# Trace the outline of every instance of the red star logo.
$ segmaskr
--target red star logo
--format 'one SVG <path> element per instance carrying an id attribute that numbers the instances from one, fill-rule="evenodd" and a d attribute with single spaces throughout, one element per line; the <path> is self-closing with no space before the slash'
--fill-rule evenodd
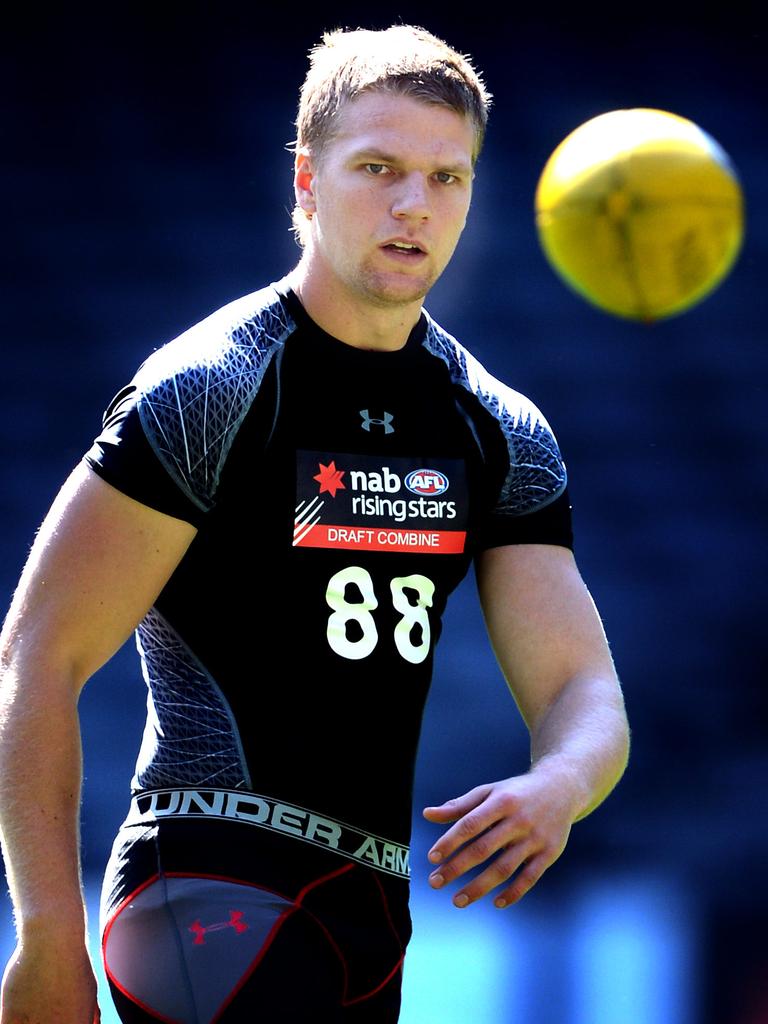
<path id="1" fill-rule="evenodd" d="M 337 469 L 334 462 L 333 460 L 326 466 L 319 462 L 320 472 L 312 478 L 320 483 L 319 493 L 328 492 L 335 498 L 337 489 L 346 489 L 345 485 L 341 482 L 341 478 L 345 475 L 345 471 Z"/>

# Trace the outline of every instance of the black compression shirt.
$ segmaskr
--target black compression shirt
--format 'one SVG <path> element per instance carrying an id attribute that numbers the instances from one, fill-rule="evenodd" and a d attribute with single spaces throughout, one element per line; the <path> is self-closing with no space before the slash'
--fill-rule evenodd
<path id="1" fill-rule="evenodd" d="M 133 785 L 135 792 L 190 788 L 260 793 L 405 844 L 410 833 L 412 777 L 419 731 L 444 604 L 480 549 L 504 544 L 539 543 L 571 546 L 570 518 L 564 466 L 550 428 L 534 405 L 493 378 L 424 312 L 403 349 L 387 353 L 356 349 L 329 336 L 312 322 L 284 281 L 225 307 L 150 357 L 106 413 L 104 430 L 86 457 L 91 467 L 114 487 L 152 507 L 195 524 L 199 533 L 137 634 L 150 696 L 148 721 Z M 283 823 L 299 827 L 286 811 Z"/>

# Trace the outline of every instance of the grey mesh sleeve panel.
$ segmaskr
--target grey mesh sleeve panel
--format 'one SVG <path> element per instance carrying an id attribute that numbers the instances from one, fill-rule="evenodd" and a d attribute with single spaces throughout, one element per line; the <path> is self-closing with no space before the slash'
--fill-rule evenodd
<path id="1" fill-rule="evenodd" d="M 218 685 L 177 633 L 156 609 L 151 609 L 136 630 L 136 642 L 148 691 L 146 724 L 133 783 L 134 789 L 205 785 L 235 789 L 250 786 L 250 779 L 238 730 L 230 707 Z"/>
<path id="2" fill-rule="evenodd" d="M 453 381 L 475 396 L 484 408 L 498 421 L 505 437 L 509 454 L 509 471 L 502 486 L 496 509 L 499 513 L 517 516 L 525 515 L 551 503 L 563 493 L 567 484 L 566 468 L 553 432 L 540 410 L 524 396 L 498 381 L 455 339 L 428 317 L 428 327 L 423 344 L 434 355 L 446 363 Z"/>
<path id="3" fill-rule="evenodd" d="M 254 399 L 271 360 L 295 328 L 273 288 L 267 288 L 225 306 L 150 356 L 140 369 L 134 381 L 139 392 L 138 411 L 145 434 L 164 467 L 193 504 L 206 511 L 212 507 L 220 475 L 237 432 Z"/>

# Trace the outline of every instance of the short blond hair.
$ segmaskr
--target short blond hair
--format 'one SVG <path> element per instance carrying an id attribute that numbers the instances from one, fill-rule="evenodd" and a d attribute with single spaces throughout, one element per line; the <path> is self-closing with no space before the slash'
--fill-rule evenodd
<path id="1" fill-rule="evenodd" d="M 419 26 L 394 25 L 384 30 L 336 30 L 324 34 L 321 42 L 310 50 L 310 66 L 301 89 L 296 124 L 295 151 L 307 150 L 318 160 L 322 159 L 324 149 L 333 138 L 342 108 L 365 92 L 374 90 L 407 96 L 425 102 L 447 107 L 470 119 L 474 127 L 475 139 L 473 161 L 477 160 L 483 143 L 491 104 L 491 96 L 467 55 L 460 54 L 441 39 Z M 305 213 L 297 206 L 293 215 L 294 229 L 299 242 L 307 222 Z"/>

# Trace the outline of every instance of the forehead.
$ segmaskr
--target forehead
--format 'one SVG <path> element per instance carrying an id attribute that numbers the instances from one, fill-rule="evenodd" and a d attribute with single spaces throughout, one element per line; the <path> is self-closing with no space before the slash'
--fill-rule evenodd
<path id="1" fill-rule="evenodd" d="M 475 130 L 471 119 L 444 105 L 424 101 L 408 96 L 380 91 L 370 91 L 348 102 L 341 108 L 332 137 L 328 141 L 327 150 L 337 149 L 343 153 L 373 151 L 406 157 L 419 155 L 439 160 L 448 160 L 451 164 L 465 163 L 471 166 L 475 140 Z"/>

